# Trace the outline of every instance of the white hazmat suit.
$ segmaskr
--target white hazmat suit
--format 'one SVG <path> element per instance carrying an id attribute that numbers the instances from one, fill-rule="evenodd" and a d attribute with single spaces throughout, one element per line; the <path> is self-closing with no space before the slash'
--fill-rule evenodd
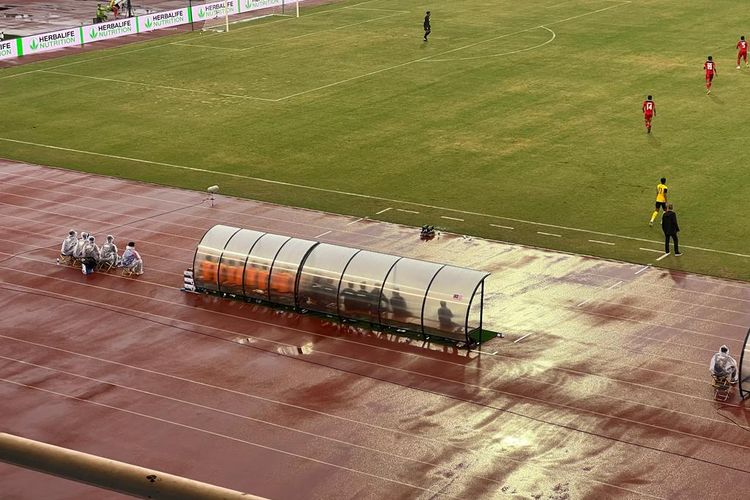
<path id="1" fill-rule="evenodd" d="M 709 367 L 711 374 L 719 378 L 730 376 L 730 383 L 735 384 L 738 378 L 737 363 L 729 354 L 728 346 L 722 345 L 720 351 L 713 355 Z"/>

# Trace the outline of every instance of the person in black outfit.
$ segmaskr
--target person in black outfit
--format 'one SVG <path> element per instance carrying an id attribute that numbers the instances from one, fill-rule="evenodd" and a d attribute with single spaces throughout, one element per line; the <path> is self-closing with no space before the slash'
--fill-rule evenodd
<path id="1" fill-rule="evenodd" d="M 431 32 L 430 15 L 430 11 L 427 11 L 425 16 L 423 25 L 424 29 L 424 42 L 428 41 L 428 36 Z"/>
<path id="2" fill-rule="evenodd" d="M 681 254 L 678 247 L 678 238 L 677 234 L 680 230 L 678 225 L 676 213 L 673 210 L 673 205 L 669 204 L 666 211 L 664 212 L 662 220 L 662 228 L 665 235 L 665 253 L 670 254 L 670 238 L 674 241 L 674 246 L 675 256 L 680 256 Z"/>

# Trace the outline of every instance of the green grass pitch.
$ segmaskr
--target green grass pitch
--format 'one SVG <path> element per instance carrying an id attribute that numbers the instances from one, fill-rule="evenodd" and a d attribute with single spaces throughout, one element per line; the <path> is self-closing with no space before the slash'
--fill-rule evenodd
<path id="1" fill-rule="evenodd" d="M 734 69 L 738 35 L 750 35 L 744 3 L 731 0 L 692 3 L 682 0 L 431 0 L 348 0 L 303 9 L 300 19 L 276 17 L 233 25 L 229 33 L 190 33 L 0 70 L 0 107 L 3 119 L 0 156 L 20 160 L 196 189 L 219 183 L 222 193 L 414 225 L 430 223 L 450 231 L 733 278 L 750 279 L 750 240 L 747 119 L 750 115 L 750 68 Z M 655 185 L 665 175 L 681 226 L 682 257 L 671 256 L 656 262 L 664 239 L 659 227 L 647 224 L 653 206 Z M 658 107 L 652 135 L 645 134 L 640 107 L 646 94 L 653 94 Z M 702 66 L 707 54 L 713 54 L 719 69 L 712 96 L 706 96 Z M 432 10 L 433 31 L 428 43 L 422 42 L 422 18 L 426 9 Z"/>

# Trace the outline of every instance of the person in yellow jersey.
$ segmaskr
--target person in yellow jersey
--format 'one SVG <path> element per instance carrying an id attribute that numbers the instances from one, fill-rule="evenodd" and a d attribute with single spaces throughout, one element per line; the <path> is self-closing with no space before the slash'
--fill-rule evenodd
<path id="1" fill-rule="evenodd" d="M 653 226 L 653 224 L 659 212 L 660 207 L 664 211 L 666 211 L 667 201 L 667 194 L 668 188 L 666 184 L 666 178 L 661 178 L 660 182 L 657 186 L 656 191 L 656 198 L 655 209 L 652 214 L 650 219 L 649 226 Z"/>

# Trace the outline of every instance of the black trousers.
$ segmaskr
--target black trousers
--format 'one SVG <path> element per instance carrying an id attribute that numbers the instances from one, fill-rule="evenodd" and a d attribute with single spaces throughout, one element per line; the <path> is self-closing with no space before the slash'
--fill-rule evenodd
<path id="1" fill-rule="evenodd" d="M 425 28 L 424 39 L 427 39 L 428 36 L 431 32 L 431 28 Z"/>
<path id="2" fill-rule="evenodd" d="M 670 238 L 672 238 L 674 244 L 674 248 L 675 254 L 681 253 L 679 252 L 678 243 L 678 237 L 676 233 L 674 234 L 665 234 L 665 253 L 670 253 Z"/>

